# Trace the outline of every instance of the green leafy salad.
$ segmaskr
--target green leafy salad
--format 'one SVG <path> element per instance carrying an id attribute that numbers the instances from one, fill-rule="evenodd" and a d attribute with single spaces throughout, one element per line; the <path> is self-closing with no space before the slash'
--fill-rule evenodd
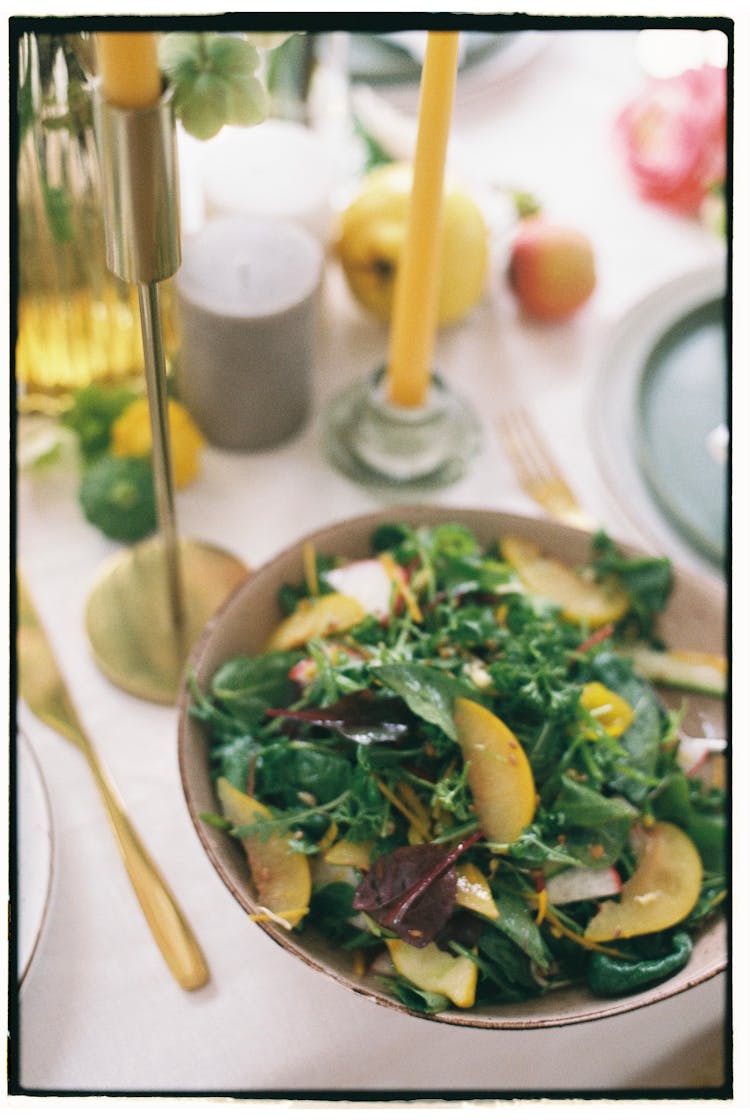
<path id="1" fill-rule="evenodd" d="M 658 638 L 658 617 L 671 595 L 672 571 L 668 560 L 625 556 L 602 531 L 592 537 L 590 562 L 581 569 L 544 554 L 533 541 L 507 535 L 488 550 L 460 523 L 429 527 L 383 524 L 374 533 L 369 559 L 305 553 L 305 580 L 280 590 L 281 621 L 260 655 L 235 657 L 218 668 L 204 693 L 193 681 L 192 716 L 206 725 L 211 773 L 222 813 L 204 818 L 234 835 L 247 854 L 260 919 L 300 931 L 313 927 L 350 956 L 353 973 L 370 976 L 412 1010 L 424 1013 L 530 999 L 562 985 L 586 985 L 595 995 L 612 996 L 658 984 L 688 962 L 696 932 L 717 910 L 725 897 L 725 795 L 722 781 L 711 781 L 682 755 L 679 711 L 668 710 L 654 688 L 654 678 L 720 695 L 727 670 L 720 658 L 664 650 Z"/>

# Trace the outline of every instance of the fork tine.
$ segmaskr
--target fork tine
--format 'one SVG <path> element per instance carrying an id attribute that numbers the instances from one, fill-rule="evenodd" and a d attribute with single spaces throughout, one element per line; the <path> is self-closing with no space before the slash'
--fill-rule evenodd
<path id="1" fill-rule="evenodd" d="M 506 410 L 498 419 L 498 427 L 521 486 L 539 505 L 559 519 L 583 528 L 592 529 L 595 523 L 584 510 L 567 483 L 554 458 L 541 439 L 527 410 L 521 405 Z"/>

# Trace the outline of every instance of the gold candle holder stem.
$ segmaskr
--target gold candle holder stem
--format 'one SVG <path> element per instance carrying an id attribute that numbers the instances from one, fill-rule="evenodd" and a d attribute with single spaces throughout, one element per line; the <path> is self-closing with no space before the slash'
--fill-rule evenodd
<path id="1" fill-rule="evenodd" d="M 184 590 L 178 541 L 174 494 L 174 480 L 169 427 L 165 356 L 162 338 L 158 287 L 156 283 L 142 283 L 137 285 L 143 343 L 145 370 L 153 449 L 153 467 L 158 519 L 164 550 L 169 599 L 173 624 L 180 644 L 184 644 L 185 604 Z"/>
<path id="2" fill-rule="evenodd" d="M 94 120 L 102 175 L 107 265 L 118 278 L 137 286 L 152 441 L 152 458 L 159 534 L 117 554 L 101 574 L 87 601 L 86 626 L 93 653 L 101 669 L 116 685 L 144 699 L 170 704 L 176 699 L 190 647 L 226 597 L 247 574 L 247 566 L 217 547 L 178 538 L 175 508 L 173 464 L 170 441 L 167 384 L 158 283 L 174 275 L 181 262 L 175 129 L 170 90 L 146 108 L 126 109 L 107 102 L 98 86 L 94 91 Z"/>

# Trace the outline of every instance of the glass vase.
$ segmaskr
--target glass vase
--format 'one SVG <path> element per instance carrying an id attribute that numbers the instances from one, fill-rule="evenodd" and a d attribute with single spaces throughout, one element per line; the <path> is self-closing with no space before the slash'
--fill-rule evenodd
<path id="1" fill-rule="evenodd" d="M 115 277 L 107 268 L 99 168 L 92 119 L 91 77 L 94 71 L 93 38 L 85 34 L 55 35 L 28 33 L 19 39 L 17 205 L 17 311 L 16 376 L 19 412 L 57 413 L 69 404 L 75 390 L 93 383 L 142 385 L 143 357 L 136 289 Z M 163 294 L 165 349 L 170 362 L 175 349 L 169 292 Z"/>

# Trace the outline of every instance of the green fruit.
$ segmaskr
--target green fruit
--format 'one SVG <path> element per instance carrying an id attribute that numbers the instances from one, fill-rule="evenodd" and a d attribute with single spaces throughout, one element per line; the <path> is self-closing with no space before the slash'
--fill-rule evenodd
<path id="1" fill-rule="evenodd" d="M 121 458 L 106 453 L 84 472 L 79 492 L 79 500 L 86 518 L 109 538 L 120 541 L 132 542 L 144 537 L 156 530 L 157 518 L 153 472 L 150 460 L 145 458 Z"/>

